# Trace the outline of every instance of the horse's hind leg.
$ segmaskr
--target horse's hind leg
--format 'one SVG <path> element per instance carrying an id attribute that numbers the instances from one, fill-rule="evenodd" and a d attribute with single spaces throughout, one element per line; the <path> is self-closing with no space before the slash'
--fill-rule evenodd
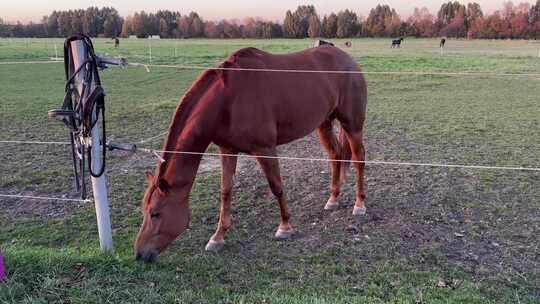
<path id="1" fill-rule="evenodd" d="M 330 120 L 326 120 L 317 130 L 320 140 L 322 144 L 325 148 L 327 152 L 330 159 L 333 160 L 330 164 L 331 166 L 331 194 L 324 208 L 326 210 L 332 210 L 337 209 L 339 205 L 337 200 L 340 193 L 340 189 L 341 183 L 340 179 L 341 163 L 334 161 L 340 159 L 341 159 L 342 150 L 340 146 L 337 138 L 333 130 L 333 125 Z"/>
<path id="2" fill-rule="evenodd" d="M 280 209 L 281 221 L 275 236 L 279 239 L 287 239 L 292 236 L 294 232 L 289 222 L 290 215 L 287 202 L 283 190 L 278 159 L 273 158 L 257 157 L 257 160 L 267 178 L 270 187 L 272 192 L 278 201 Z M 277 157 L 276 149 L 270 149 L 265 151 L 259 151 L 254 155 L 259 156 L 264 156 Z"/>
<path id="3" fill-rule="evenodd" d="M 221 200 L 220 217 L 217 229 L 216 231 L 207 244 L 205 249 L 208 251 L 220 251 L 223 247 L 225 242 L 224 237 L 231 225 L 231 218 L 230 213 L 232 197 L 232 190 L 234 183 L 233 179 L 236 169 L 237 159 L 236 152 L 221 148 L 221 152 L 224 154 L 232 154 L 235 156 L 221 156 L 222 173 L 221 176 Z"/>
<path id="4" fill-rule="evenodd" d="M 352 150 L 352 156 L 354 161 L 356 161 L 354 165 L 356 169 L 357 189 L 355 205 L 353 211 L 353 215 L 362 215 L 366 213 L 365 202 L 366 197 L 365 192 L 364 186 L 365 150 L 363 143 L 363 135 L 361 129 L 357 131 L 350 130 L 346 133 L 350 146 Z"/>

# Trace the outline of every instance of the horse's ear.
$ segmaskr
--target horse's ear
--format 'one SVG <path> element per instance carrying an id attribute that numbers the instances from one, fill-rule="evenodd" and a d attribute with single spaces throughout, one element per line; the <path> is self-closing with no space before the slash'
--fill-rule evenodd
<path id="1" fill-rule="evenodd" d="M 164 193 L 166 193 L 168 191 L 169 187 L 169 185 L 167 181 L 162 178 L 160 178 L 157 183 L 157 186 L 160 191 Z"/>
<path id="2" fill-rule="evenodd" d="M 154 175 L 151 172 L 147 171 L 145 173 L 146 179 L 149 184 L 153 184 L 152 183 L 154 179 Z"/>

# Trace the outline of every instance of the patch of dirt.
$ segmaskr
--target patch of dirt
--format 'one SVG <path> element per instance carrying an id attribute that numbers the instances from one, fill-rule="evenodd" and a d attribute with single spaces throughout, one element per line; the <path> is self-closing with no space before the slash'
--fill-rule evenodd
<path id="1" fill-rule="evenodd" d="M 534 191 L 522 191 L 533 188 L 540 179 L 540 174 L 515 175 L 507 177 L 504 172 L 496 189 L 491 189 L 478 175 L 479 171 L 448 168 L 408 167 L 368 165 L 366 169 L 367 215 L 358 219 L 352 215 L 355 194 L 353 166 L 349 171 L 347 184 L 343 187 L 338 210 L 330 212 L 322 210 L 329 196 L 330 169 L 328 163 L 284 160 L 280 164 L 282 176 L 292 215 L 292 223 L 297 232 L 293 242 L 285 242 L 286 251 L 291 255 L 300 255 L 334 249 L 351 253 L 351 259 L 370 262 L 403 257 L 412 257 L 422 269 L 431 270 L 433 266 L 448 263 L 461 266 L 464 270 L 482 278 L 508 277 L 538 278 L 540 257 L 538 237 L 540 233 L 540 211 L 537 207 L 539 198 L 534 196 Z M 265 178 L 254 160 L 243 159 L 236 174 L 235 195 L 247 196 L 251 206 L 233 206 L 233 230 L 238 225 L 254 237 L 242 241 L 242 255 L 248 256 L 257 255 L 257 243 L 253 238 L 264 237 L 277 228 L 279 216 L 277 203 L 270 193 Z M 316 136 L 313 134 L 305 138 L 281 147 L 279 155 L 286 156 L 324 158 L 325 154 Z M 384 159 L 385 144 L 367 139 L 366 146 L 369 160 Z M 419 155 L 424 148 L 403 140 L 391 148 L 407 147 L 408 155 Z M 260 206 L 261 199 L 268 201 L 268 205 Z"/>
<path id="2" fill-rule="evenodd" d="M 416 261 L 418 267 L 428 270 L 446 263 L 457 265 L 481 279 L 520 277 L 526 280 L 538 279 L 540 221 L 539 198 L 534 190 L 540 180 L 539 173 L 502 173 L 490 182 L 483 181 L 479 171 L 447 168 L 408 167 L 368 165 L 366 169 L 367 215 L 358 219 L 352 216 L 354 200 L 354 178 L 353 167 L 349 171 L 347 184 L 343 186 L 339 209 L 331 212 L 322 210 L 329 195 L 330 168 L 328 162 L 283 160 L 280 165 L 282 176 L 296 234 L 293 242 L 283 242 L 284 253 L 291 255 L 304 255 L 323 250 L 333 250 L 350 253 L 350 263 L 361 261 L 367 265 L 371 262 L 409 257 Z M 250 236 L 240 241 L 242 249 L 238 257 L 247 259 L 260 254 L 260 238 L 270 236 L 279 224 L 279 208 L 255 159 L 240 158 L 235 181 L 234 197 L 242 196 L 242 204 L 233 204 L 233 230 L 244 231 Z M 0 218 L 36 217 L 41 218 L 65 218 L 77 211 L 84 203 L 40 201 L 16 199 L 1 199 Z M 155 167 L 156 158 L 147 154 L 136 154 L 129 156 L 114 156 L 110 162 L 109 175 L 139 173 Z M 430 156 L 421 154 L 429 149 L 403 139 L 390 143 L 366 138 L 367 160 L 384 159 L 386 149 L 406 149 L 408 155 Z M 307 137 L 279 148 L 279 156 L 326 158 L 325 154 L 315 133 Z M 216 173 L 220 167 L 219 157 L 204 157 L 198 174 Z M 215 213 L 210 213 L 204 221 L 209 231 L 214 229 L 219 208 L 217 200 Z M 20 194 L 33 195 L 32 191 Z M 268 203 L 261 206 L 261 200 Z"/>
<path id="3" fill-rule="evenodd" d="M 70 201 L 42 200 L 38 200 L 23 198 L 0 198 L 0 218 L 6 218 L 6 222 L 15 219 L 28 218 L 37 219 L 42 219 L 65 218 L 72 214 L 77 210 L 85 206 L 86 202 Z M 31 191 L 19 192 L 7 191 L 9 193 L 25 196 L 33 196 L 44 195 Z M 71 198 L 78 199 L 78 197 L 74 195 L 70 196 L 66 195 L 57 196 L 57 197 L 64 198 Z"/>

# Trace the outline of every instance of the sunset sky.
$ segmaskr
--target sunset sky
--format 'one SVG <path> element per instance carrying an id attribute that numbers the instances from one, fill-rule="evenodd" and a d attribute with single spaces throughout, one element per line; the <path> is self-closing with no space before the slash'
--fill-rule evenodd
<path id="1" fill-rule="evenodd" d="M 154 12 L 160 9 L 176 10 L 184 13 L 193 10 L 198 12 L 204 19 L 211 20 L 242 18 L 246 16 L 260 17 L 275 21 L 281 21 L 287 9 L 293 9 L 302 4 L 312 4 L 316 6 L 319 14 L 323 15 L 332 11 L 337 11 L 347 8 L 351 9 L 362 16 L 367 16 L 370 9 L 379 3 L 388 4 L 397 9 L 400 14 L 405 17 L 409 16 L 415 7 L 427 7 L 435 14 L 441 4 L 448 1 L 438 0 L 415 0 L 411 1 L 397 0 L 312 0 L 308 1 L 286 0 L 211 0 L 153 0 L 149 1 L 121 0 L 98 1 L 80 0 L 1 0 L 0 18 L 10 22 L 19 21 L 25 22 L 32 21 L 39 21 L 43 15 L 47 15 L 54 10 L 62 10 L 84 8 L 91 6 L 112 6 L 119 10 L 122 16 L 129 15 L 136 11 L 144 10 L 148 12 Z M 490 12 L 501 8 L 504 0 L 474 0 L 480 3 L 485 11 Z M 535 3 L 537 0 L 517 0 L 513 3 L 524 2 Z M 463 3 L 473 2 L 471 1 L 459 1 Z"/>

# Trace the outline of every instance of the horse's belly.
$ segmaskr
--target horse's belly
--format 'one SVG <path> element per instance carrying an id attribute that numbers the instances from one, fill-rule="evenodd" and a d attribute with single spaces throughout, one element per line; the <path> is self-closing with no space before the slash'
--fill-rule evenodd
<path id="1" fill-rule="evenodd" d="M 320 126 L 329 116 L 324 113 L 318 113 L 314 115 L 298 115 L 298 117 L 287 117 L 287 120 L 282 121 L 278 123 L 277 128 L 277 145 L 286 144 L 293 141 L 304 137 L 308 135 Z"/>
<path id="2" fill-rule="evenodd" d="M 338 93 L 334 84 L 318 76 L 313 76 L 309 79 L 298 80 L 298 75 L 285 75 L 272 82 L 270 86 L 261 79 L 255 83 L 263 83 L 264 85 L 254 86 L 249 90 L 244 90 L 242 95 L 235 100 L 234 105 L 229 110 L 230 115 L 227 128 L 220 130 L 220 138 L 230 146 L 244 151 L 261 147 L 273 147 L 291 142 L 306 136 L 319 127 L 334 111 L 337 105 Z"/>

